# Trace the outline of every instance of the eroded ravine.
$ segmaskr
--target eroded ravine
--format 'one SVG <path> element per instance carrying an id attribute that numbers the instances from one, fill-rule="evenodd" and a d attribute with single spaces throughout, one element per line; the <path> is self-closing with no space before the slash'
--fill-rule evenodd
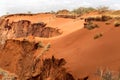
<path id="1" fill-rule="evenodd" d="M 15 22 L 10 22 L 8 18 L 7 20 L 5 19 L 1 19 L 0 22 L 0 39 L 3 39 L 0 41 L 3 41 L 9 39 L 22 38 L 30 36 L 37 37 L 45 38 L 49 38 L 57 36 L 61 34 L 59 30 L 59 29 L 54 28 L 50 27 L 48 27 L 47 28 L 46 23 L 42 22 L 36 23 L 32 23 L 31 21 L 27 20 L 22 20 Z"/>

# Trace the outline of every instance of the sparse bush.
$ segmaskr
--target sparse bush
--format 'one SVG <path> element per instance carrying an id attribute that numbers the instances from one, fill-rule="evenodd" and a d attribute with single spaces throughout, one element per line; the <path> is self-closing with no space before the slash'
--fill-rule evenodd
<path id="1" fill-rule="evenodd" d="M 85 19 L 85 23 L 86 22 L 94 21 L 95 18 L 93 17 L 89 17 Z"/>
<path id="2" fill-rule="evenodd" d="M 35 49 L 42 48 L 44 48 L 44 44 L 40 41 L 41 42 L 36 43 L 34 46 Z"/>
<path id="3" fill-rule="evenodd" d="M 102 15 L 101 20 L 103 21 L 107 21 L 111 19 L 112 19 L 112 17 L 104 15 Z"/>
<path id="4" fill-rule="evenodd" d="M 104 23 L 107 25 L 108 25 L 111 23 L 109 22 Z"/>
<path id="5" fill-rule="evenodd" d="M 78 18 L 78 15 L 65 15 L 59 14 L 61 15 L 56 15 L 56 17 L 61 18 L 65 18 L 76 19 L 77 16 Z"/>
<path id="6" fill-rule="evenodd" d="M 98 35 L 97 33 L 94 37 L 94 39 L 97 39 L 103 36 L 100 32 Z"/>
<path id="7" fill-rule="evenodd" d="M 108 69 L 98 69 L 96 73 L 96 75 L 100 77 L 100 80 L 120 80 L 120 72 L 115 72 Z"/>
<path id="8" fill-rule="evenodd" d="M 100 6 L 96 8 L 98 9 L 97 10 L 101 13 L 109 10 L 109 7 L 105 6 Z"/>
<path id="9" fill-rule="evenodd" d="M 26 12 L 29 14 L 31 14 L 31 11 Z"/>
<path id="10" fill-rule="evenodd" d="M 119 21 L 115 21 L 117 22 L 114 22 L 114 26 L 117 27 L 119 27 L 120 26 L 120 22 Z"/>
<path id="11" fill-rule="evenodd" d="M 56 12 L 52 10 L 50 13 L 53 14 L 57 13 Z"/>
<path id="12" fill-rule="evenodd" d="M 101 17 L 98 16 L 93 19 L 96 21 L 101 21 Z"/>
<path id="13" fill-rule="evenodd" d="M 38 43 L 38 47 L 43 48 L 44 46 L 44 45 L 41 41 Z"/>
<path id="14" fill-rule="evenodd" d="M 113 19 L 120 20 L 120 17 L 118 16 L 117 17 L 113 17 L 115 18 Z"/>
<path id="15" fill-rule="evenodd" d="M 51 44 L 49 43 L 44 47 L 45 51 L 48 51 L 51 46 Z"/>
<path id="16" fill-rule="evenodd" d="M 58 15 L 66 15 L 70 14 L 70 11 L 66 9 L 62 9 L 64 10 L 60 10 L 55 13 Z"/>
<path id="17" fill-rule="evenodd" d="M 91 23 L 93 22 L 89 22 L 84 24 L 84 28 L 87 28 L 89 30 L 96 29 L 94 28 L 98 28 L 100 27 L 96 24 Z"/>
<path id="18" fill-rule="evenodd" d="M 86 18 L 85 21 L 85 22 L 96 21 L 107 21 L 111 19 L 112 19 L 112 17 L 104 15 L 101 16 L 91 17 Z"/>
<path id="19" fill-rule="evenodd" d="M 6 15 L 9 15 L 9 12 L 6 12 Z"/>
<path id="20" fill-rule="evenodd" d="M 88 13 L 95 10 L 94 8 L 90 7 L 79 7 L 81 8 L 74 9 L 72 12 L 76 14 L 83 14 Z"/>
<path id="21" fill-rule="evenodd" d="M 42 56 L 46 51 L 48 51 L 51 46 L 51 44 L 49 42 L 47 45 L 42 47 L 43 49 L 39 55 L 38 54 L 36 59 L 39 59 L 41 55 Z"/>

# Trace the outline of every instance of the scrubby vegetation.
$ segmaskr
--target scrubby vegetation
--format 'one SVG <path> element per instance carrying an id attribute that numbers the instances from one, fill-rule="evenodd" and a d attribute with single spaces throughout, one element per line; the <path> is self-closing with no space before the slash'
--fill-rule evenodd
<path id="1" fill-rule="evenodd" d="M 100 80 L 120 80 L 120 72 L 115 72 L 108 69 L 98 69 L 96 75 L 100 77 Z"/>
<path id="2" fill-rule="evenodd" d="M 108 25 L 111 23 L 109 22 L 104 23 L 107 25 Z"/>
<path id="3" fill-rule="evenodd" d="M 70 10 L 65 9 L 57 11 L 58 12 L 54 12 L 55 15 L 56 13 L 56 17 L 69 18 L 76 19 L 76 18 L 81 16 L 85 14 L 93 13 L 94 15 L 94 13 L 99 15 L 99 14 L 103 15 L 101 20 L 101 17 L 97 16 L 99 17 L 94 17 L 95 19 L 93 20 L 100 21 L 106 21 L 110 18 L 112 17 L 113 19 L 113 15 L 115 18 L 118 14 L 119 16 L 120 11 L 118 10 L 119 11 L 115 11 L 106 6 L 101 6 L 97 7 L 96 8 L 94 7 L 79 7 L 70 11 Z M 106 16 L 107 15 L 109 16 Z"/>
<path id="4" fill-rule="evenodd" d="M 97 33 L 94 37 L 94 39 L 97 39 L 103 36 L 100 32 L 98 35 Z"/>
<path id="5" fill-rule="evenodd" d="M 91 17 L 86 18 L 85 20 L 86 22 L 93 21 L 107 21 L 111 19 L 112 19 L 112 17 L 104 15 L 101 16 Z"/>
<path id="6" fill-rule="evenodd" d="M 73 10 L 71 11 L 76 14 L 82 14 L 80 15 L 94 11 L 98 11 L 100 13 L 105 12 L 110 10 L 109 7 L 105 6 L 100 6 L 96 8 L 90 7 L 80 7 Z"/>
<path id="7" fill-rule="evenodd" d="M 41 41 L 40 42 L 39 41 L 37 45 L 39 46 L 37 47 L 43 48 L 44 46 L 44 45 Z"/>
<path id="8" fill-rule="evenodd" d="M 98 12 L 99 10 L 100 13 L 105 12 L 110 10 L 109 7 L 105 6 L 100 6 L 96 8 Z"/>
<path id="9" fill-rule="evenodd" d="M 119 27 L 120 25 L 120 21 L 115 21 L 114 24 L 115 27 Z"/>
<path id="10" fill-rule="evenodd" d="M 74 9 L 72 12 L 76 14 L 83 14 L 91 12 L 91 11 L 95 11 L 95 9 L 91 7 L 79 7 L 81 8 Z"/>
<path id="11" fill-rule="evenodd" d="M 45 51 L 48 51 L 51 46 L 51 44 L 49 43 L 44 47 Z"/>
<path id="12" fill-rule="evenodd" d="M 67 15 L 60 14 L 56 15 L 56 17 L 61 18 L 67 18 L 76 19 L 77 16 L 78 18 L 78 16 L 70 14 L 71 15 Z"/>
<path id="13" fill-rule="evenodd" d="M 91 22 L 86 22 L 88 23 L 84 23 L 84 28 L 87 28 L 89 30 L 96 29 L 94 28 L 99 28 L 99 26 L 98 25 Z"/>

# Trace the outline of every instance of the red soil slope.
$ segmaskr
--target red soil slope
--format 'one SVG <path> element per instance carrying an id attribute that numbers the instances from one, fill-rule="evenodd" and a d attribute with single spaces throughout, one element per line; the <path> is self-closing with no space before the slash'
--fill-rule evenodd
<path id="1" fill-rule="evenodd" d="M 30 16 L 15 16 L 7 18 L 10 19 L 12 21 L 19 21 L 20 19 L 25 20 L 29 20 L 32 22 L 37 22 L 42 21 L 48 24 L 46 25 L 51 27 L 61 29 L 61 30 L 63 33 L 62 35 L 51 39 L 43 40 L 46 42 L 51 44 L 51 48 L 50 49 L 45 55 L 45 57 L 50 57 L 53 55 L 58 58 L 63 58 L 67 61 L 67 65 L 66 66 L 68 69 L 76 78 L 85 76 L 89 76 L 90 79 L 95 80 L 97 79 L 93 79 L 94 74 L 98 68 L 105 67 L 111 68 L 111 69 L 115 70 L 119 69 L 120 63 L 119 65 L 120 56 L 119 52 L 120 52 L 119 48 L 120 46 L 120 42 L 119 44 L 120 39 L 119 36 L 120 32 L 120 28 L 118 27 L 114 27 L 113 20 L 107 22 L 111 23 L 108 25 L 104 23 L 106 22 L 93 22 L 99 25 L 98 26 L 101 28 L 98 28 L 91 30 L 84 29 L 83 26 L 84 20 L 77 19 L 73 19 L 57 18 L 52 14 L 38 14 L 40 15 Z M 94 39 L 94 35 L 101 33 L 103 36 L 97 39 Z M 18 51 L 19 51 L 23 50 L 22 49 L 21 45 L 19 50 L 19 46 L 17 44 Z M 6 68 L 5 66 L 5 70 L 6 69 L 12 72 L 10 68 Z M 39 53 L 38 51 L 34 52 L 35 55 Z M 38 38 L 34 38 L 38 40 L 40 39 Z M 4 54 L 6 50 L 7 52 L 7 48 L 4 52 Z M 10 51 L 13 53 L 16 53 L 14 52 Z M 14 46 L 16 46 L 15 43 Z M 6 56 L 2 57 L 5 58 L 5 57 Z M 11 62 L 13 61 L 14 62 L 12 59 Z M 12 55 L 13 56 L 16 54 Z M 3 64 L 2 62 L 0 63 Z M 2 60 L 2 58 L 0 59 Z M 2 67 L 4 68 L 4 66 Z M 27 57 L 26 58 L 27 60 Z"/>
<path id="2" fill-rule="evenodd" d="M 51 42 L 52 44 L 52 46 L 50 52 L 47 54 L 45 55 L 48 56 L 55 55 L 57 57 L 62 57 L 66 59 L 68 63 L 67 62 L 67 66 L 72 73 L 77 77 L 81 77 L 83 74 L 86 75 L 90 76 L 91 79 L 92 77 L 98 68 L 104 67 L 112 68 L 113 70 L 115 69 L 119 69 L 120 65 L 119 63 L 120 57 L 120 51 L 119 49 L 120 45 L 119 41 L 120 41 L 119 35 L 120 33 L 120 29 L 119 27 L 115 28 L 113 24 L 107 25 L 103 22 L 97 22 L 97 24 L 101 27 L 93 30 L 82 29 L 65 36 L 55 40 Z M 103 36 L 97 39 L 94 39 L 95 34 L 97 34 L 102 32 Z"/>

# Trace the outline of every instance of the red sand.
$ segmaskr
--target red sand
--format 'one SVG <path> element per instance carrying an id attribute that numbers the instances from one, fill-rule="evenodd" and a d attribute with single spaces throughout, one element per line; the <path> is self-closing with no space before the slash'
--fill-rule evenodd
<path id="1" fill-rule="evenodd" d="M 91 75 L 90 78 L 93 76 L 97 69 L 102 67 L 106 68 L 112 68 L 113 70 L 115 69 L 119 69 L 120 65 L 119 63 L 120 57 L 120 53 L 119 55 L 120 49 L 119 51 L 120 43 L 119 45 L 120 38 L 118 37 L 120 33 L 120 28 L 115 28 L 113 24 L 109 25 L 105 25 L 107 24 L 100 22 L 102 23 L 98 23 L 100 27 L 101 28 L 96 29 L 89 31 L 91 30 L 82 29 L 74 32 L 70 34 L 60 38 L 53 41 L 52 42 L 52 47 L 46 56 L 47 55 L 52 56 L 50 55 L 55 55 L 57 57 L 64 57 L 67 61 L 68 62 L 67 66 L 70 71 L 77 77 L 81 77 L 84 74 L 89 76 L 90 75 Z M 104 35 L 101 38 L 94 40 L 94 35 L 98 33 L 102 33 Z"/>
<path id="2" fill-rule="evenodd" d="M 52 14 L 36 14 L 38 15 L 30 16 L 15 16 L 9 17 L 6 19 L 10 19 L 11 23 L 13 21 L 25 20 L 29 20 L 34 23 L 39 22 L 43 22 L 47 23 L 48 28 L 49 27 L 53 27 L 55 28 L 62 29 L 60 30 L 64 33 L 62 34 L 68 34 L 69 33 L 77 30 L 83 28 L 83 26 L 84 20 L 77 19 L 75 20 L 76 19 L 58 18 L 54 16 L 56 15 Z"/>
<path id="3" fill-rule="evenodd" d="M 75 77 L 88 76 L 92 79 L 92 77 L 98 68 L 103 67 L 107 67 L 113 69 L 111 70 L 115 70 L 119 69 L 120 65 L 119 63 L 120 57 L 120 49 L 119 51 L 120 44 L 120 40 L 119 36 L 120 32 L 120 28 L 115 28 L 112 20 L 110 25 L 107 25 L 103 22 L 94 22 L 96 23 L 101 27 L 93 30 L 88 30 L 83 28 L 83 25 L 84 21 L 79 19 L 79 20 L 70 19 L 62 18 L 57 18 L 50 14 L 41 14 L 39 15 L 38 15 L 30 17 L 29 16 L 23 17 L 12 17 L 8 19 L 15 21 L 16 21 L 21 18 L 22 19 L 28 19 L 34 22 L 38 22 L 41 21 L 46 22 L 48 26 L 55 27 L 62 30 L 63 32 L 62 36 L 58 36 L 57 38 L 52 38 L 52 40 L 47 39 L 43 40 L 51 43 L 51 46 L 50 51 L 49 51 L 44 55 L 47 57 L 51 57 L 52 55 L 56 55 L 54 56 L 60 58 L 65 58 L 66 62 L 67 60 L 67 64 L 66 66 L 70 72 L 72 72 Z M 103 36 L 95 40 L 94 37 L 94 36 L 99 33 L 102 33 L 103 35 Z M 39 40 L 39 38 L 35 38 L 38 40 Z"/>

